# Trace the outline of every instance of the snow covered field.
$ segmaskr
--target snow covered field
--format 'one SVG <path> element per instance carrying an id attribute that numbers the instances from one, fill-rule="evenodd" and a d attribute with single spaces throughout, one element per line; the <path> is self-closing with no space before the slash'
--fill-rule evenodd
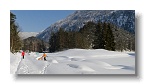
<path id="1" fill-rule="evenodd" d="M 39 54 L 34 53 L 26 54 L 25 59 L 22 59 L 20 53 L 12 54 L 11 52 L 10 61 L 10 73 L 13 74 L 135 74 L 135 53 L 133 52 L 119 52 L 109 51 L 102 49 L 91 50 L 81 49 L 71 49 L 63 51 L 54 53 L 47 53 L 47 61 L 40 60 L 36 60 L 38 59 L 38 57 L 42 56 L 43 53 L 39 53 Z"/>

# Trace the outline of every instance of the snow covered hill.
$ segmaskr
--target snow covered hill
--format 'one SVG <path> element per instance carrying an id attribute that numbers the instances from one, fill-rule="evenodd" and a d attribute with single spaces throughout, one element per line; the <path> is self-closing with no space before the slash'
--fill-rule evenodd
<path id="1" fill-rule="evenodd" d="M 34 37 L 39 33 L 35 32 L 20 32 L 19 34 L 21 38 L 21 39 L 25 39 L 29 37 L 34 36 Z"/>
<path id="2" fill-rule="evenodd" d="M 123 52 L 109 51 L 102 49 L 91 50 L 81 49 L 71 49 L 63 51 L 54 53 L 47 53 L 47 61 L 40 60 L 36 60 L 38 59 L 38 57 L 42 56 L 42 53 L 37 54 L 35 53 L 26 54 L 25 59 L 21 59 L 21 57 L 20 53 L 16 53 L 15 55 L 11 53 L 11 55 L 10 70 L 11 74 L 135 74 L 135 53 L 131 53 L 127 54 L 126 52 Z"/>
<path id="3" fill-rule="evenodd" d="M 68 31 L 72 30 L 73 31 L 78 31 L 79 29 L 83 27 L 84 23 L 88 22 L 89 21 L 97 22 L 99 21 L 104 22 L 104 21 L 113 23 L 114 24 L 130 32 L 135 33 L 135 11 L 133 10 L 79 10 L 77 11 L 65 18 L 59 21 L 58 21 L 47 28 L 42 32 L 37 35 L 38 38 L 48 41 L 49 38 L 52 32 L 55 32 L 59 30 L 59 28 L 64 28 L 64 30 L 68 30 Z"/>

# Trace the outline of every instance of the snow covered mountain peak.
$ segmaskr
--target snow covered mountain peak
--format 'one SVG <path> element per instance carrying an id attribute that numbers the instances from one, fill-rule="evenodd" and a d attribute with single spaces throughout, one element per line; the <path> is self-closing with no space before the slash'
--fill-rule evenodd
<path id="1" fill-rule="evenodd" d="M 112 23 L 132 33 L 135 33 L 135 11 L 133 10 L 78 10 L 76 11 L 72 14 L 71 14 L 65 18 L 61 20 L 58 21 L 47 28 L 41 33 L 38 34 L 37 37 L 46 41 L 48 41 L 49 38 L 52 32 L 56 32 L 60 29 L 58 28 L 62 28 L 67 31 L 77 31 L 81 28 L 83 27 L 84 23 L 88 22 L 89 21 L 97 22 L 99 21 L 104 22 L 104 21 Z"/>

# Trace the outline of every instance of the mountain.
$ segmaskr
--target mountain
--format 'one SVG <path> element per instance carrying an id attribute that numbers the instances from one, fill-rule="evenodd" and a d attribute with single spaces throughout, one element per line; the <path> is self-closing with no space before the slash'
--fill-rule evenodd
<path id="1" fill-rule="evenodd" d="M 21 39 L 25 39 L 29 37 L 34 36 L 34 37 L 39 33 L 35 32 L 20 32 L 19 34 L 21 38 Z"/>
<path id="2" fill-rule="evenodd" d="M 133 10 L 77 10 L 79 11 L 75 11 L 75 12 L 64 19 L 58 21 L 47 28 L 42 32 L 37 35 L 36 37 L 42 39 L 46 41 L 48 41 L 52 32 L 56 32 L 61 28 L 62 28 L 67 31 L 79 31 L 83 26 L 86 22 L 91 21 L 98 23 L 96 22 L 100 21 L 102 22 L 106 21 L 104 22 L 109 22 L 114 24 L 118 26 L 119 28 L 123 28 L 125 30 L 129 31 L 131 33 L 135 34 L 135 11 Z"/>

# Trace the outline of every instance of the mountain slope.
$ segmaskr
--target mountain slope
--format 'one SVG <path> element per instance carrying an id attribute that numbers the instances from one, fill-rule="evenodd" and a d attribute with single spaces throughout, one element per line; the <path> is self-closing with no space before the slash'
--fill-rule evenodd
<path id="1" fill-rule="evenodd" d="M 25 39 L 29 37 L 34 36 L 34 37 L 39 33 L 35 32 L 20 32 L 19 34 L 21 38 L 21 39 Z"/>
<path id="2" fill-rule="evenodd" d="M 88 11 L 84 10 L 79 10 L 81 11 L 77 11 L 67 17 L 66 18 L 55 23 L 50 26 L 42 32 L 37 35 L 37 37 L 46 41 L 48 41 L 50 36 L 52 32 L 56 32 L 60 29 L 58 28 L 64 28 L 64 30 L 69 31 L 77 31 L 81 28 L 83 27 L 84 23 L 88 22 L 89 21 L 97 22 L 99 21 L 104 22 L 104 21 L 112 23 L 118 26 L 119 27 L 124 29 L 132 33 L 135 33 L 135 11 L 133 10 L 86 10 Z"/>

